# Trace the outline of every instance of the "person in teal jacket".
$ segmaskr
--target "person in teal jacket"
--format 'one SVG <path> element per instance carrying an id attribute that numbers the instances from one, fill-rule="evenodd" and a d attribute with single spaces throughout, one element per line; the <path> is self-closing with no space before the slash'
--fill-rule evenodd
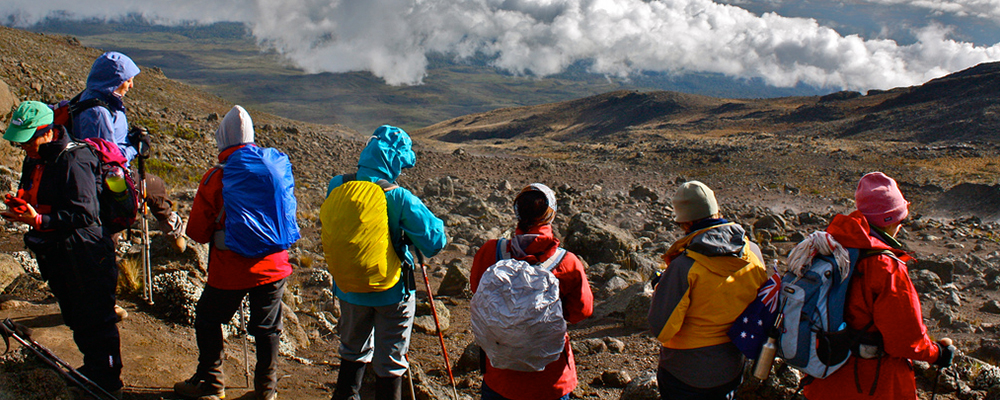
<path id="1" fill-rule="evenodd" d="M 372 363 L 376 377 L 376 399 L 400 399 L 403 375 L 409 366 L 406 359 L 415 312 L 415 290 L 412 276 L 401 276 L 397 283 L 387 290 L 368 293 L 354 293 L 341 290 L 334 279 L 333 291 L 340 300 L 341 312 L 338 328 L 341 337 L 340 354 L 342 359 L 333 399 L 360 399 L 359 392 L 367 363 Z M 443 223 L 410 191 L 402 187 L 385 192 L 390 236 L 394 248 L 399 249 L 401 262 L 415 265 L 409 246 L 415 246 L 427 257 L 437 254 L 447 243 Z M 376 182 L 381 179 L 394 183 L 403 169 L 414 167 L 416 158 L 409 135 L 401 129 L 393 126 L 384 125 L 376 129 L 360 156 L 355 179 Z M 330 180 L 327 194 L 345 182 L 345 175 L 339 175 Z"/>

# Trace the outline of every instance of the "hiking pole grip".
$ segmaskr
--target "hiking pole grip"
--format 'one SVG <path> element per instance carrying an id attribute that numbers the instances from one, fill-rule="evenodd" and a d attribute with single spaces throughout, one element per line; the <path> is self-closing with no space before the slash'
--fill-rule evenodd
<path id="1" fill-rule="evenodd" d="M 114 400 L 116 398 L 105 390 L 40 344 L 30 338 L 30 329 L 22 325 L 14 323 L 11 319 L 7 318 L 0 324 L 2 332 L 5 338 L 12 337 L 23 347 L 28 349 L 45 363 L 56 370 L 59 374 L 79 387 L 92 397 L 97 399 Z"/>
<path id="2" fill-rule="evenodd" d="M 457 389 L 449 359 L 440 324 L 434 301 L 431 287 L 428 276 L 423 254 L 415 244 L 413 248 L 417 256 L 418 262 L 420 265 L 422 275 L 424 279 L 430 306 L 435 323 L 441 346 L 444 360 L 449 377 L 451 386 L 453 390 L 453 395 L 456 400 L 459 399 L 457 392 Z"/>

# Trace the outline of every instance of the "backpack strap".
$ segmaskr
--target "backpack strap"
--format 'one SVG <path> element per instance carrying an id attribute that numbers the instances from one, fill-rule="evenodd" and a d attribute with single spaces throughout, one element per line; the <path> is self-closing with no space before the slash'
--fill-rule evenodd
<path id="1" fill-rule="evenodd" d="M 69 102 L 69 112 L 72 117 L 77 115 L 81 112 L 91 108 L 100 106 L 106 108 L 110 112 L 111 110 L 109 105 L 104 101 L 98 98 L 93 98 L 83 101 L 79 101 L 82 91 Z"/>
<path id="2" fill-rule="evenodd" d="M 562 247 L 558 247 L 553 255 L 541 263 L 536 266 L 550 272 L 556 268 L 561 262 L 568 251 Z M 498 261 L 513 258 L 507 247 L 509 239 L 505 238 L 497 239 L 496 246 L 496 252 L 497 250 L 496 260 Z"/>
<path id="3" fill-rule="evenodd" d="M 508 239 L 502 238 L 497 240 L 496 247 L 497 252 L 496 259 L 498 261 L 512 258 L 511 254 L 507 248 Z"/>
<path id="4" fill-rule="evenodd" d="M 565 256 L 567 252 L 563 247 L 559 247 L 553 255 L 548 259 L 539 265 L 539 267 L 551 272 L 560 264 L 562 260 Z"/>

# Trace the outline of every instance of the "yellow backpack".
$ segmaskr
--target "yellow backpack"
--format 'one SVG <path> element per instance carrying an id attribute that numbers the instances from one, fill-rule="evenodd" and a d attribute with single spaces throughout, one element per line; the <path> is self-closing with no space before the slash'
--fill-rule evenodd
<path id="1" fill-rule="evenodd" d="M 383 179 L 376 182 L 358 181 L 355 174 L 344 175 L 344 183 L 331 191 L 321 207 L 320 219 L 322 226 L 321 238 L 328 267 L 338 288 L 344 292 L 363 293 L 382 291 L 393 287 L 400 279 L 401 262 L 390 240 L 385 192 L 399 187 Z"/>

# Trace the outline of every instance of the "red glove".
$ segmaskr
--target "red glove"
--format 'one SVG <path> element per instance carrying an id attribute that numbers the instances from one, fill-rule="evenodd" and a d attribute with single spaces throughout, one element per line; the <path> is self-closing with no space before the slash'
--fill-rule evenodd
<path id="1" fill-rule="evenodd" d="M 19 197 L 16 197 L 8 193 L 4 197 L 4 202 L 8 209 L 15 213 L 20 214 L 26 213 L 28 210 L 27 206 L 27 202 Z"/>

